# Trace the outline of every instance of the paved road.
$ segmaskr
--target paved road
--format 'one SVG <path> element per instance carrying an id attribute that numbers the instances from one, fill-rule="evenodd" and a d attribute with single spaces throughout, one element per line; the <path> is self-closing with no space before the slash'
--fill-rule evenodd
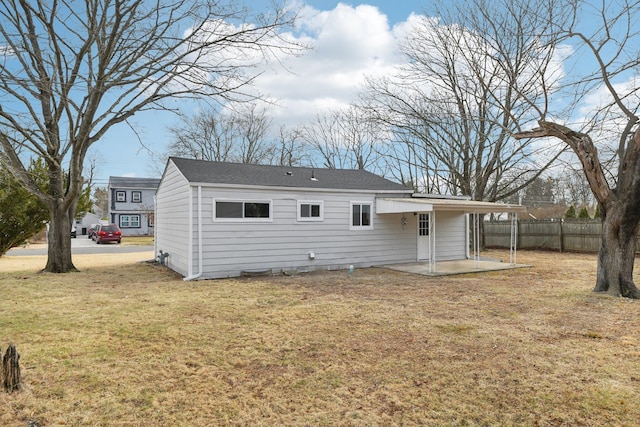
<path id="1" fill-rule="evenodd" d="M 72 254 L 92 254 L 115 253 L 131 253 L 153 251 L 154 246 L 129 246 L 115 243 L 97 244 L 93 241 L 85 236 L 80 236 L 71 240 L 72 246 Z M 20 256 L 47 255 L 47 250 L 46 245 L 37 244 L 26 248 L 18 247 L 8 251 L 5 256 Z"/>

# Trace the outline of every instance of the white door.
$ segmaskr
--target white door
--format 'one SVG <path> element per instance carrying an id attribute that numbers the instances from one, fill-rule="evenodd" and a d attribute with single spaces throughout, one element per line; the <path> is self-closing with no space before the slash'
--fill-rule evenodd
<path id="1" fill-rule="evenodd" d="M 417 244 L 417 261 L 425 261 L 429 260 L 430 256 L 431 237 L 430 234 L 430 214 L 426 213 L 419 213 L 418 216 Z"/>

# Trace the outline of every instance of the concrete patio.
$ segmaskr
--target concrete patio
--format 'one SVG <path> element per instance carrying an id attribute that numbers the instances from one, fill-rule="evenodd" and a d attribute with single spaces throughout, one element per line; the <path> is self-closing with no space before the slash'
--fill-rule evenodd
<path id="1" fill-rule="evenodd" d="M 429 271 L 429 264 L 426 262 L 419 262 L 398 264 L 386 265 L 380 267 L 392 270 L 427 276 L 442 276 L 462 274 L 475 273 L 504 270 L 531 267 L 530 265 L 522 264 L 512 264 L 493 259 L 482 259 L 475 261 L 471 259 L 466 260 L 444 261 L 440 261 L 432 265 L 432 271 Z"/>

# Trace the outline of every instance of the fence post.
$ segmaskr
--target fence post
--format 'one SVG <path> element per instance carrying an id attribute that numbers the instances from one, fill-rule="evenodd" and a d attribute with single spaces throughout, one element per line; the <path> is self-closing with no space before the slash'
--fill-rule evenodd
<path id="1" fill-rule="evenodd" d="M 564 225 L 564 219 L 560 219 L 559 224 L 559 250 L 561 254 L 563 252 L 564 244 L 564 235 L 563 231 Z"/>

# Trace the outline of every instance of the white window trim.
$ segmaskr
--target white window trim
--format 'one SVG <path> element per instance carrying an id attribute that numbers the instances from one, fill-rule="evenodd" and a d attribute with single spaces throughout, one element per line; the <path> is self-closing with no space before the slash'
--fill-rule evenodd
<path id="1" fill-rule="evenodd" d="M 127 196 L 126 191 L 120 190 L 116 190 L 115 194 L 116 200 L 116 202 L 121 203 L 126 203 Z M 121 201 L 120 195 L 122 195 L 123 196 Z"/>
<path id="2" fill-rule="evenodd" d="M 131 196 L 131 202 L 134 203 L 141 203 L 142 201 L 142 191 L 132 191 Z M 138 200 L 134 200 L 136 199 L 135 195 L 138 195 Z"/>
<path id="3" fill-rule="evenodd" d="M 142 219 L 140 214 L 120 214 L 119 219 L 119 224 L 118 224 L 120 228 L 141 228 L 141 219 Z M 138 225 L 136 226 L 132 225 L 131 217 L 137 217 L 138 219 L 137 223 Z M 129 224 L 125 226 L 122 223 L 122 218 L 125 217 L 128 219 L 127 223 Z"/>
<path id="4" fill-rule="evenodd" d="M 320 222 L 324 221 L 324 201 L 297 200 L 297 221 L 304 222 Z M 319 205 L 320 211 L 320 217 L 303 217 L 300 215 L 301 211 L 301 204 L 315 205 Z"/>
<path id="5" fill-rule="evenodd" d="M 373 201 L 350 201 L 349 220 L 349 229 L 354 231 L 367 230 L 374 230 L 374 205 Z M 370 225 L 366 226 L 353 226 L 353 205 L 370 205 Z"/>
<path id="6" fill-rule="evenodd" d="M 212 211 L 213 221 L 216 222 L 239 223 L 266 223 L 273 222 L 273 201 L 265 199 L 235 199 L 217 198 L 213 199 Z M 216 202 L 222 202 L 228 202 L 243 203 L 243 216 L 244 214 L 244 203 L 269 203 L 269 218 L 216 218 Z"/>

